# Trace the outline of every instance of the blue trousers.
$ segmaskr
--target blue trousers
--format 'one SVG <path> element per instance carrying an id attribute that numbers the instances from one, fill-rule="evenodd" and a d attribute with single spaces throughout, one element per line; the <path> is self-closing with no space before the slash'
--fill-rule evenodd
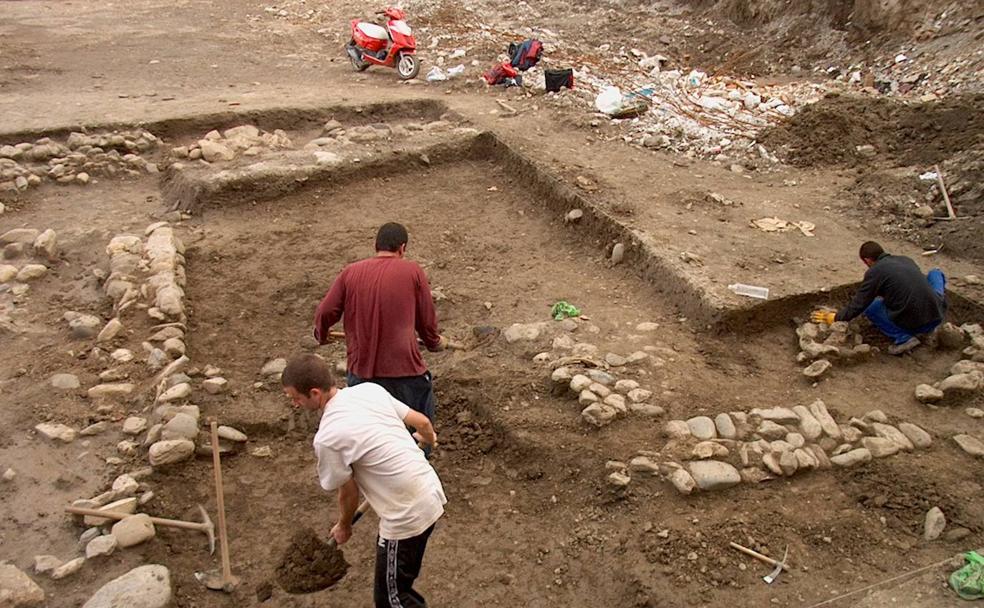
<path id="1" fill-rule="evenodd" d="M 913 338 L 915 335 L 928 333 L 934 330 L 943 321 L 937 321 L 912 330 L 903 329 L 890 320 L 883 298 L 878 296 L 864 312 L 868 319 L 884 334 L 896 344 L 902 344 Z M 927 275 L 927 280 L 934 292 L 941 297 L 944 297 L 946 280 L 944 275 L 940 269 L 934 267 Z"/>

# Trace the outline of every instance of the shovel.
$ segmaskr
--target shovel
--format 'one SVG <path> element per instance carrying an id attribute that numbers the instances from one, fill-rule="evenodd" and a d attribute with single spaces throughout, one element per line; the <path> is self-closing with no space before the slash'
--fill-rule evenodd
<path id="1" fill-rule="evenodd" d="M 295 533 L 276 568 L 275 574 L 278 585 L 290 594 L 303 594 L 321 591 L 335 586 L 346 575 L 349 566 L 333 535 L 327 542 L 321 541 L 314 530 L 307 527 Z M 369 508 L 369 503 L 363 499 L 352 519 L 353 525 L 360 520 Z"/>
<path id="2" fill-rule="evenodd" d="M 332 536 L 327 542 L 320 541 L 314 531 L 309 529 L 302 529 L 294 535 L 276 569 L 276 575 L 279 585 L 287 592 L 293 594 L 302 594 L 325 590 L 334 586 L 344 577 L 350 565 L 345 561 L 342 550 L 338 548 L 336 539 Z M 359 505 L 352 519 L 352 527 L 356 524 L 370 508 L 368 501 L 364 499 Z M 418 447 L 423 449 L 424 445 L 418 441 Z"/>
<path id="3" fill-rule="evenodd" d="M 448 339 L 446 346 L 447 350 L 472 350 L 462 342 Z M 342 331 L 329 331 L 329 337 L 343 340 L 346 338 L 346 334 Z M 418 339 L 418 344 L 423 344 L 422 340 Z"/>

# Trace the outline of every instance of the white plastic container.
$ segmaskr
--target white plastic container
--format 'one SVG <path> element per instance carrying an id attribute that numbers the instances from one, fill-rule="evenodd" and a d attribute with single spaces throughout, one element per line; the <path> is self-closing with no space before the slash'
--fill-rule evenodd
<path id="1" fill-rule="evenodd" d="M 736 294 L 758 299 L 768 300 L 769 294 L 769 288 L 738 283 L 729 285 L 728 288 Z"/>

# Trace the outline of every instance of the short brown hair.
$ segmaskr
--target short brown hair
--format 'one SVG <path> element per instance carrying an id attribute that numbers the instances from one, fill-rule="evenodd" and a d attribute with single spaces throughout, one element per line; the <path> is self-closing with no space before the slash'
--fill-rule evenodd
<path id="1" fill-rule="evenodd" d="M 290 359 L 282 374 L 281 380 L 284 387 L 291 387 L 305 396 L 310 394 L 311 390 L 316 388 L 327 391 L 334 386 L 334 379 L 330 365 L 321 357 L 315 354 L 305 353 L 296 355 Z"/>
<path id="2" fill-rule="evenodd" d="M 403 225 L 393 222 L 389 222 L 380 227 L 377 233 L 375 244 L 376 251 L 383 251 L 394 252 L 398 251 L 400 247 L 408 243 L 409 236 L 407 230 Z"/>
<path id="3" fill-rule="evenodd" d="M 862 244 L 859 251 L 859 257 L 862 259 L 866 259 L 877 260 L 885 251 L 879 243 L 873 241 L 869 241 Z"/>

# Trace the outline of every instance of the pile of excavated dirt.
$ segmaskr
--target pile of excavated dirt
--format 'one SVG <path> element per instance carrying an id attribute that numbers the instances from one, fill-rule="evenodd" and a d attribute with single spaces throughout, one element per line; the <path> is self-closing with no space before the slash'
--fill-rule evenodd
<path id="1" fill-rule="evenodd" d="M 984 263 L 984 245 L 979 236 L 984 228 L 984 146 L 956 154 L 953 158 L 940 164 L 950 199 L 959 219 L 955 221 L 935 220 L 948 214 L 936 180 L 918 180 L 919 169 L 883 171 L 862 174 L 845 192 L 845 196 L 855 199 L 857 213 L 879 224 L 879 229 L 885 233 L 917 243 L 927 249 L 942 247 L 949 255 Z"/>
<path id="2" fill-rule="evenodd" d="M 276 570 L 276 578 L 279 585 L 289 593 L 299 594 L 320 591 L 332 586 L 344 577 L 349 567 L 340 549 L 320 540 L 313 529 L 303 528 L 294 534 Z"/>
<path id="3" fill-rule="evenodd" d="M 978 146 L 984 133 L 984 95 L 956 96 L 940 102 L 904 104 L 884 99 L 830 95 L 780 124 L 765 131 L 761 139 L 766 146 L 775 150 L 788 162 L 797 166 L 853 165 L 879 160 L 889 160 L 898 165 L 931 165 L 962 151 Z M 858 151 L 858 146 L 874 146 L 869 155 Z"/>

